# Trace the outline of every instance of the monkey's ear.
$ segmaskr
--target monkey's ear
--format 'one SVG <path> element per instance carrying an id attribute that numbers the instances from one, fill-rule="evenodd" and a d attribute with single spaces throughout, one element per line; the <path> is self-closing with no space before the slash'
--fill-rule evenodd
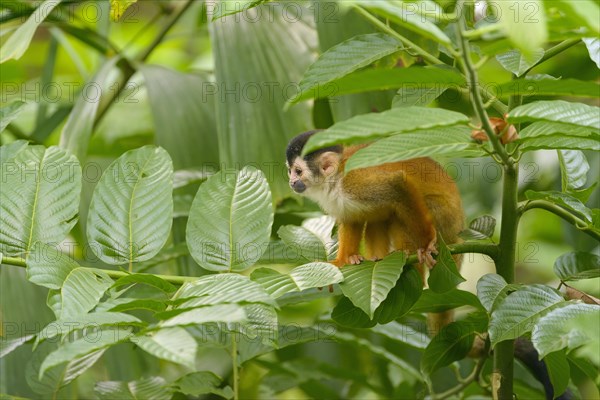
<path id="1" fill-rule="evenodd" d="M 331 151 L 322 153 L 319 157 L 319 163 L 318 163 L 320 170 L 323 175 L 328 176 L 334 173 L 338 170 L 341 159 L 341 154 Z"/>

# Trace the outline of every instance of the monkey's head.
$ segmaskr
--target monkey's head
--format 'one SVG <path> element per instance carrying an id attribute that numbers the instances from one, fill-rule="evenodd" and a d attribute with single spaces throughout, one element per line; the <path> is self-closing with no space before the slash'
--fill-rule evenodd
<path id="1" fill-rule="evenodd" d="M 343 149 L 342 146 L 332 146 L 320 149 L 310 153 L 302 157 L 301 153 L 308 139 L 319 130 L 313 130 L 301 134 L 293 138 L 289 143 L 286 152 L 286 165 L 288 169 L 289 183 L 290 187 L 297 193 L 306 195 L 310 197 L 317 190 L 326 182 L 331 182 L 330 178 L 334 178 L 338 171 Z"/>

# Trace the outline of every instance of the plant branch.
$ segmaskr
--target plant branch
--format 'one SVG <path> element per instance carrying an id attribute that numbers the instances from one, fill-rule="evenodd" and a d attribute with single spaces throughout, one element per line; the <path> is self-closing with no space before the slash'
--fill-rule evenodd
<path id="1" fill-rule="evenodd" d="M 446 399 L 454 395 L 459 393 L 469 386 L 474 381 L 478 380 L 486 360 L 486 357 L 482 357 L 478 360 L 474 369 L 471 374 L 462 380 L 457 386 L 453 387 L 442 393 L 437 394 L 433 393 L 431 397 L 434 400 L 438 400 Z"/>
<path id="2" fill-rule="evenodd" d="M 231 336 L 232 338 L 232 346 L 231 355 L 232 359 L 233 383 L 233 400 L 239 400 L 239 383 L 237 355 L 238 350 L 237 347 L 237 335 L 233 332 Z"/>
<path id="3" fill-rule="evenodd" d="M 528 69 L 522 74 L 522 77 L 529 73 L 532 69 L 536 67 L 542 63 L 555 56 L 565 50 L 577 44 L 582 40 L 578 39 L 567 39 L 545 51 L 543 57 L 537 62 Z"/>
<path id="4" fill-rule="evenodd" d="M 519 207 L 519 213 L 522 214 L 527 211 L 533 209 L 542 209 L 550 212 L 560 217 L 575 227 L 582 232 L 599 241 L 600 241 L 600 233 L 589 226 L 589 224 L 556 204 L 543 200 L 532 200 L 534 201 L 529 201 Z"/>

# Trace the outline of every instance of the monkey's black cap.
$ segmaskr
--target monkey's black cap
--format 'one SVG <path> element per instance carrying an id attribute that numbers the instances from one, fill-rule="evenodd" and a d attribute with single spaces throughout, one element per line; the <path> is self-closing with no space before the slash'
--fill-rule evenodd
<path id="1" fill-rule="evenodd" d="M 286 154 L 286 158 L 290 166 L 296 157 L 300 156 L 304 147 L 311 136 L 316 133 L 322 130 L 312 130 L 300 134 L 290 140 L 287 147 Z M 306 155 L 305 160 L 317 154 L 329 151 L 340 152 L 342 151 L 342 146 L 338 145 L 336 146 L 332 146 L 320 149 Z"/>

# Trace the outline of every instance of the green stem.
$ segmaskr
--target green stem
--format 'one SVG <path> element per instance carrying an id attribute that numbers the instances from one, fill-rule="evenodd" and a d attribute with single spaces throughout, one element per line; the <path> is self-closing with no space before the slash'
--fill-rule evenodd
<path id="1" fill-rule="evenodd" d="M 522 78 L 534 68 L 565 50 L 581 42 L 581 39 L 567 39 L 560 43 L 545 51 L 544 56 L 538 61 L 523 73 L 521 77 Z"/>
<path id="2" fill-rule="evenodd" d="M 476 365 L 474 369 L 469 376 L 460 382 L 457 386 L 453 387 L 442 393 L 437 394 L 433 393 L 431 397 L 434 400 L 440 400 L 449 398 L 456 394 L 461 392 L 470 385 L 474 381 L 478 380 L 484 365 L 487 357 L 483 357 L 478 360 Z"/>
<path id="3" fill-rule="evenodd" d="M 560 217 L 575 227 L 582 232 L 599 241 L 600 241 L 600 233 L 590 227 L 588 223 L 553 203 L 543 200 L 533 200 L 535 201 L 530 201 L 519 207 L 519 213 L 522 214 L 527 211 L 533 209 L 542 209 L 550 212 Z"/>
<path id="4" fill-rule="evenodd" d="M 239 400 L 239 383 L 237 355 L 237 338 L 235 333 L 232 333 L 232 348 L 231 352 L 232 362 L 233 380 L 233 384 L 234 400 Z"/>

